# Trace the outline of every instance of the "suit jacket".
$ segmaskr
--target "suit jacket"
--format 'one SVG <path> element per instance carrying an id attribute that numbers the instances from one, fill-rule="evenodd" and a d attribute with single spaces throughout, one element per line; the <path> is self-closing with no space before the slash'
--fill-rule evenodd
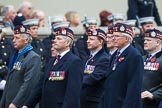
<path id="1" fill-rule="evenodd" d="M 109 58 L 107 54 L 104 50 L 105 49 L 101 49 L 88 63 L 87 61 L 87 68 L 88 66 L 90 68 L 86 70 L 85 68 L 82 87 L 81 96 L 81 107 L 84 108 L 98 108 L 98 105 L 100 101 L 104 91 L 104 82 L 106 78 L 109 61 Z M 90 73 L 85 73 L 88 72 L 89 69 L 89 72 Z"/>
<path id="2" fill-rule="evenodd" d="M 39 100 L 40 100 L 41 108 L 79 108 L 80 106 L 80 94 L 82 81 L 83 73 L 83 65 L 80 59 L 76 56 L 70 51 L 64 55 L 58 63 L 53 66 L 55 59 L 52 58 L 48 65 L 46 69 L 45 74 L 42 79 L 38 84 L 34 90 L 32 94 L 28 100 L 25 105 L 26 105 L 30 108 L 34 108 L 34 107 Z"/>
<path id="3" fill-rule="evenodd" d="M 117 60 L 117 64 L 115 69 L 113 71 L 113 69 L 110 64 L 109 66 L 109 71 L 106 82 L 105 83 L 105 87 L 104 104 L 104 108 L 141 108 L 141 89 L 142 83 L 143 67 L 143 61 L 142 57 L 138 51 L 132 46 L 130 45 L 123 51 Z M 110 62 L 111 65 L 113 58 L 113 56 Z M 115 55 L 116 54 L 112 55 L 115 56 Z"/>
<path id="4" fill-rule="evenodd" d="M 7 81 L 3 94 L 0 107 L 1 106 L 3 108 L 8 108 L 9 104 L 13 103 L 15 105 L 18 107 L 22 107 L 26 99 L 27 99 L 31 92 L 31 90 L 36 83 L 39 79 L 41 74 L 40 67 L 40 57 L 33 51 L 29 51 L 19 58 L 20 59 L 16 62 L 17 64 L 9 73 L 7 77 Z"/>
<path id="5" fill-rule="evenodd" d="M 143 106 L 143 108 L 158 108 L 158 106 L 160 102 L 161 99 L 162 101 L 162 86 L 159 85 L 162 83 L 162 51 L 161 51 L 159 52 L 150 59 L 147 63 L 145 62 L 144 63 L 144 74 L 143 78 L 142 91 L 146 91 L 146 90 L 151 92 L 153 95 L 154 100 L 153 98 L 153 100 L 148 99 L 144 99 L 142 100 Z M 144 61 L 146 61 L 147 56 L 146 55 L 143 57 Z"/>

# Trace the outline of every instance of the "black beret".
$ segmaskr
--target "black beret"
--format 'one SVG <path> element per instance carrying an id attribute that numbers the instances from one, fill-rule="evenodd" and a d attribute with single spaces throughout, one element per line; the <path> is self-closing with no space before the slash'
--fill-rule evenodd
<path id="1" fill-rule="evenodd" d="M 69 37 L 73 40 L 74 39 L 73 32 L 71 29 L 63 27 L 59 27 L 55 29 L 54 30 L 54 35 L 56 36 L 61 35 Z"/>
<path id="2" fill-rule="evenodd" d="M 89 29 L 86 31 L 88 36 L 95 36 L 99 37 L 104 40 L 106 39 L 106 33 L 102 30 L 98 28 L 99 29 L 94 28 L 93 29 Z"/>
<path id="3" fill-rule="evenodd" d="M 145 33 L 145 37 L 157 38 L 162 40 L 162 32 L 157 29 L 153 28 L 154 29 L 147 29 Z"/>
<path id="4" fill-rule="evenodd" d="M 29 31 L 30 33 L 29 28 L 28 26 L 20 25 L 18 27 L 17 25 L 14 29 L 14 34 L 25 34 L 23 33 L 27 34 L 30 34 Z"/>
<path id="5" fill-rule="evenodd" d="M 118 32 L 125 33 L 131 36 L 133 35 L 133 31 L 131 27 L 131 26 L 128 25 L 123 23 L 116 23 L 113 28 L 114 32 Z"/>

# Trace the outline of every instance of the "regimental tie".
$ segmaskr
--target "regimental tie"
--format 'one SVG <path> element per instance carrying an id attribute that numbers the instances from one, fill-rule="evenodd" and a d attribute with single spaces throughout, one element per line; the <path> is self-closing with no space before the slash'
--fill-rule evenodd
<path id="1" fill-rule="evenodd" d="M 87 59 L 85 66 L 85 70 L 87 67 L 88 63 L 93 57 L 91 54 L 88 58 L 88 61 Z"/>
<path id="2" fill-rule="evenodd" d="M 56 59 L 54 63 L 55 66 L 60 60 L 61 58 L 61 55 L 58 55 L 57 54 Z"/>
<path id="3" fill-rule="evenodd" d="M 147 64 L 149 62 L 152 57 L 153 56 L 149 54 L 148 56 L 147 54 L 146 63 Z"/>
<path id="4" fill-rule="evenodd" d="M 117 65 L 118 59 L 120 54 L 120 50 L 119 52 L 118 50 L 113 60 L 112 65 L 112 70 L 115 70 Z"/>

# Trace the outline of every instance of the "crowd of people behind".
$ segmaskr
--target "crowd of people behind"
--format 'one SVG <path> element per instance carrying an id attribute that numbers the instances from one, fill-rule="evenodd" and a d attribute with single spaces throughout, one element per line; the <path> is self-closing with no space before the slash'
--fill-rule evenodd
<path id="1" fill-rule="evenodd" d="M 0 108 L 162 108 L 162 48 L 162 32 L 154 26 L 155 22 L 158 26 L 162 26 L 159 13 L 154 0 L 128 0 L 127 21 L 122 13 L 114 13 L 104 10 L 99 13 L 100 21 L 100 26 L 98 23 L 96 18 L 86 17 L 81 21 L 79 13 L 76 11 L 69 11 L 64 15 L 58 15 L 49 17 L 49 22 L 51 33 L 49 36 L 42 39 L 39 38 L 38 31 L 40 27 L 47 27 L 45 13 L 41 10 L 33 10 L 32 4 L 28 1 L 23 1 L 17 12 L 13 5 L 6 5 L 1 8 L 0 25 L 0 99 L 1 97 Z M 78 27 L 83 30 L 83 35 L 74 42 L 75 35 L 71 28 Z M 7 38 L 4 33 L 8 26 L 14 33 L 13 38 Z M 140 33 L 136 34 L 136 29 L 140 29 Z M 107 30 L 102 30 L 103 25 Z"/>

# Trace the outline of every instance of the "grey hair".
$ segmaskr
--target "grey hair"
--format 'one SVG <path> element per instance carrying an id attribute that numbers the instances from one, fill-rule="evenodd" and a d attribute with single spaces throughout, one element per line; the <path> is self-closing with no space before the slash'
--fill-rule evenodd
<path id="1" fill-rule="evenodd" d="M 72 47 L 73 43 L 73 41 L 70 37 L 64 36 L 64 40 L 65 39 L 69 41 L 70 41 L 70 47 Z"/>
<path id="2" fill-rule="evenodd" d="M 32 38 L 30 34 L 24 34 L 26 33 L 22 34 L 23 39 L 29 39 L 29 43 L 33 42 L 32 41 Z"/>
<path id="3" fill-rule="evenodd" d="M 7 5 L 5 6 L 1 9 L 1 12 L 4 17 L 5 16 L 6 16 L 7 13 L 13 9 L 14 9 L 14 6 L 12 5 Z"/>
<path id="4" fill-rule="evenodd" d="M 129 43 L 132 43 L 133 40 L 132 36 L 126 33 L 122 33 L 122 35 L 129 37 Z"/>

